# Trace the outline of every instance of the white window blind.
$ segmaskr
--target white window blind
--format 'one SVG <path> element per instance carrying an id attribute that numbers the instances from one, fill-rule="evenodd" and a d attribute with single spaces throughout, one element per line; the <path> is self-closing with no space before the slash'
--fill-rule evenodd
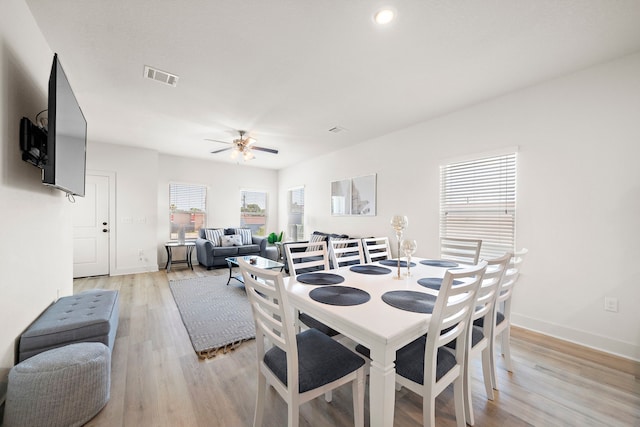
<path id="1" fill-rule="evenodd" d="M 299 187 L 288 190 L 287 195 L 287 227 L 286 236 L 296 241 L 304 240 L 304 231 L 303 227 L 304 221 L 304 187 Z"/>
<path id="2" fill-rule="evenodd" d="M 194 184 L 169 183 L 170 211 L 170 220 L 171 226 L 170 235 L 170 239 L 177 239 L 180 228 L 185 230 L 185 238 L 189 239 L 193 239 L 197 238 L 198 230 L 206 225 L 206 186 Z"/>
<path id="3" fill-rule="evenodd" d="M 440 237 L 482 239 L 481 257 L 490 258 L 514 250 L 515 240 L 516 198 L 516 153 L 494 156 L 440 166 L 441 167 Z"/>

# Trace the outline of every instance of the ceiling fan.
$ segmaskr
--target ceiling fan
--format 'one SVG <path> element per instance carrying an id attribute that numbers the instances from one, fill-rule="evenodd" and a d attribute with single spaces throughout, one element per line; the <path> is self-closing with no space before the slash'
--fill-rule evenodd
<path id="1" fill-rule="evenodd" d="M 274 154 L 278 154 L 278 150 L 270 148 L 255 146 L 256 141 L 253 137 L 245 136 L 247 131 L 239 130 L 239 138 L 234 139 L 232 142 L 210 139 L 206 139 L 204 140 L 228 144 L 232 146 L 220 149 L 211 152 L 213 155 L 224 151 L 233 150 L 231 153 L 231 158 L 234 159 L 240 155 L 241 155 L 245 161 L 253 159 L 254 157 L 253 150 L 262 151 Z"/>

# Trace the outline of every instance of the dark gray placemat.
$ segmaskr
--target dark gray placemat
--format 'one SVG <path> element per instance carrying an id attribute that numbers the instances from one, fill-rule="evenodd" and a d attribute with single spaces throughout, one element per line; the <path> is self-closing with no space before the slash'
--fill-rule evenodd
<path id="1" fill-rule="evenodd" d="M 398 290 L 396 291 L 391 291 L 387 292 L 382 295 L 382 300 L 386 303 L 398 309 L 420 313 L 432 313 L 435 302 L 437 297 L 432 295 L 421 292 L 413 291 Z"/>
<path id="2" fill-rule="evenodd" d="M 325 273 L 319 272 L 317 273 L 306 273 L 296 276 L 296 280 L 301 283 L 313 285 L 333 285 L 338 284 L 344 282 L 345 278 L 337 274 L 329 273 Z"/>
<path id="3" fill-rule="evenodd" d="M 329 286 L 325 287 L 317 288 L 309 292 L 309 296 L 314 300 L 326 304 L 340 306 L 349 306 L 362 304 L 370 300 L 370 295 L 365 291 L 355 288 L 343 286 Z"/>
<path id="4" fill-rule="evenodd" d="M 424 265 L 439 267 L 458 267 L 459 264 L 455 262 L 443 260 L 423 260 L 419 262 Z"/>
<path id="5" fill-rule="evenodd" d="M 423 286 L 431 289 L 438 290 L 440 289 L 443 278 L 437 278 L 432 277 L 428 278 L 422 278 L 417 281 L 417 283 Z M 459 285 L 463 283 L 465 283 L 459 280 L 454 280 L 452 285 Z"/>
<path id="6" fill-rule="evenodd" d="M 350 267 L 350 270 L 359 273 L 363 274 L 376 275 L 381 275 L 391 273 L 391 270 L 385 267 L 378 266 L 372 265 L 357 265 Z"/>
<path id="7" fill-rule="evenodd" d="M 397 259 L 390 259 L 386 260 L 382 260 L 378 262 L 383 265 L 397 267 L 398 263 Z M 400 267 L 406 268 L 407 266 L 407 262 L 401 259 L 400 263 Z M 410 266 L 413 267 L 416 265 L 413 261 L 412 263 L 411 261 Z"/>

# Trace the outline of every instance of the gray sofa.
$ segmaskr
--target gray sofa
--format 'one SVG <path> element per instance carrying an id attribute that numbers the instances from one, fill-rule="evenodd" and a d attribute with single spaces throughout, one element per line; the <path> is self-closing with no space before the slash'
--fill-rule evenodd
<path id="1" fill-rule="evenodd" d="M 230 257 L 256 255 L 267 258 L 266 250 L 268 241 L 266 237 L 251 235 L 252 243 L 247 245 L 229 246 L 216 246 L 213 241 L 206 239 L 206 229 L 200 229 L 198 238 L 196 240 L 196 251 L 198 263 L 208 269 L 227 265 L 225 258 Z M 223 230 L 225 235 L 234 235 L 236 229 L 232 228 L 228 228 Z"/>

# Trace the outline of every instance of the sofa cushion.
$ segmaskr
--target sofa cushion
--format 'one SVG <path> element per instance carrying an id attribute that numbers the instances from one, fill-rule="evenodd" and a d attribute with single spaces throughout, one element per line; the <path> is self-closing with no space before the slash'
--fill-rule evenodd
<path id="1" fill-rule="evenodd" d="M 224 230 L 222 229 L 206 229 L 204 230 L 205 234 L 205 238 L 213 243 L 214 246 L 221 246 L 221 238 L 224 234 Z"/>
<path id="2" fill-rule="evenodd" d="M 221 237 L 221 246 L 223 247 L 238 246 L 242 246 L 242 237 L 239 235 L 233 234 L 235 235 L 225 235 Z"/>
<path id="3" fill-rule="evenodd" d="M 328 236 L 314 233 L 310 236 L 309 243 L 313 243 L 325 241 L 327 237 Z M 308 246 L 306 250 L 308 252 L 310 252 L 315 251 L 320 249 L 320 246 Z"/>
<path id="4" fill-rule="evenodd" d="M 243 245 L 238 247 L 238 253 L 239 255 L 250 254 L 255 254 L 260 252 L 260 246 L 255 244 L 250 244 L 252 245 Z"/>
<path id="5" fill-rule="evenodd" d="M 232 257 L 237 255 L 238 253 L 238 248 L 240 248 L 236 246 L 228 247 L 224 247 L 221 246 L 217 247 L 213 247 L 212 252 L 213 257 Z"/>
<path id="6" fill-rule="evenodd" d="M 252 233 L 251 229 L 247 228 L 236 228 L 235 230 L 235 234 L 240 235 L 242 238 L 242 244 L 244 245 L 248 245 L 252 244 Z"/>

